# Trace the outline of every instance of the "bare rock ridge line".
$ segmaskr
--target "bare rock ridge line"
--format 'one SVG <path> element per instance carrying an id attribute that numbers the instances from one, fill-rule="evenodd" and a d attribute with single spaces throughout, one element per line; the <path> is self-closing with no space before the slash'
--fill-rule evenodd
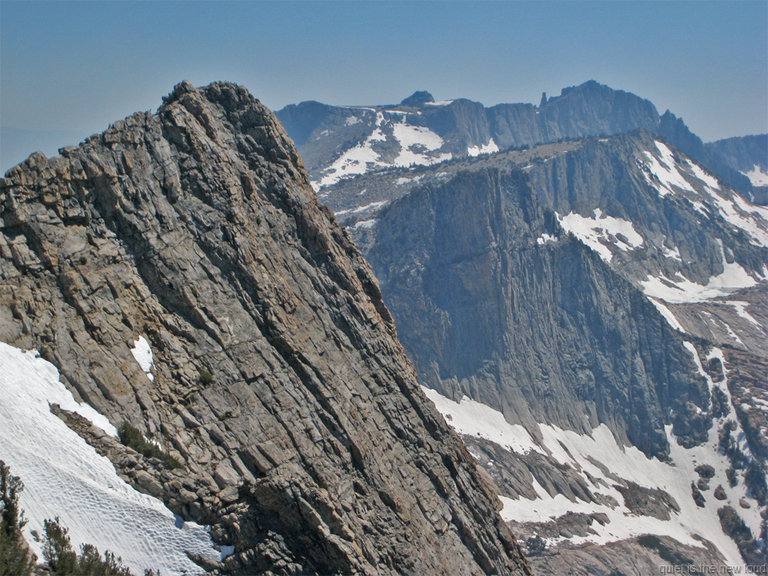
<path id="1" fill-rule="evenodd" d="M 129 420 L 184 464 L 183 475 L 79 428 L 97 449 L 111 456 L 121 474 L 143 490 L 162 497 L 175 513 L 212 526 L 215 541 L 236 547 L 234 555 L 208 569 L 230 574 L 531 574 L 530 568 L 499 514 L 495 488 L 479 471 L 465 447 L 422 393 L 368 264 L 336 223 L 329 210 L 318 205 L 296 149 L 273 114 L 239 86 L 219 82 L 200 89 L 181 82 L 155 113 L 137 113 L 51 159 L 36 153 L 0 180 L 0 339 L 19 348 L 35 348 L 59 369 L 68 387 L 116 424 Z M 130 353 L 134 342 L 143 335 L 155 355 L 151 380 Z"/>

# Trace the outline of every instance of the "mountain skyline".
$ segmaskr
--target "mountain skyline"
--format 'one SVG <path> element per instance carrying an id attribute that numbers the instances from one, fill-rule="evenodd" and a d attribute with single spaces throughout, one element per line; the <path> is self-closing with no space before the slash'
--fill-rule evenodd
<path id="1" fill-rule="evenodd" d="M 554 97 L 563 88 L 592 80 L 650 99 L 661 112 L 669 108 L 706 141 L 768 131 L 768 51 L 766 2 L 648 3 L 333 3 L 288 3 L 196 3 L 179 12 L 177 3 L 81 3 L 3 2 L 1 6 L 1 172 L 38 150 L 53 156 L 57 148 L 80 140 L 139 109 L 151 109 L 169 86 L 185 78 L 198 85 L 225 78 L 245 85 L 272 110 L 309 99 L 337 105 L 397 103 L 415 90 L 428 90 L 438 99 L 467 98 L 491 106 L 499 103 L 538 102 L 543 91 Z"/>

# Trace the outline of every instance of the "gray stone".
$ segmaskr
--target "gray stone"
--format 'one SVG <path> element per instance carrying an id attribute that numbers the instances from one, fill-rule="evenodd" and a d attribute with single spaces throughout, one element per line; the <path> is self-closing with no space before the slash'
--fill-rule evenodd
<path id="1" fill-rule="evenodd" d="M 497 511 L 499 501 L 484 482 L 461 442 L 422 393 L 370 268 L 328 211 L 319 206 L 295 148 L 273 115 L 241 87 L 222 82 L 198 89 L 186 83 L 178 86 L 155 113 L 138 113 L 51 160 L 38 153 L 7 173 L 0 186 L 0 339 L 22 348 L 36 348 L 59 368 L 67 387 L 118 425 L 125 420 L 157 439 L 165 452 L 182 461 L 181 469 L 133 453 L 108 436 L 97 437 L 84 425 L 78 430 L 134 483 L 159 495 L 180 515 L 212 527 L 238 550 L 217 570 L 234 574 L 530 574 L 530 568 Z M 154 353 L 154 381 L 150 380 L 131 355 L 131 345 L 143 335 Z M 60 240 L 82 230 L 88 239 L 86 246 Z M 40 226 L 51 210 L 61 223 Z M 227 462 L 246 467 L 251 476 L 239 475 Z"/>

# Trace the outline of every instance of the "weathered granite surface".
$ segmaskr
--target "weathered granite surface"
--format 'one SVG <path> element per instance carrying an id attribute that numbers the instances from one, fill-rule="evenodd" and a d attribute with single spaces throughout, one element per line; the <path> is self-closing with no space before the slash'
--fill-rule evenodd
<path id="1" fill-rule="evenodd" d="M 38 153 L 8 172 L 0 186 L 0 339 L 17 347 L 37 349 L 61 370 L 63 380 L 79 396 L 118 424 L 129 420 L 184 463 L 183 476 L 79 426 L 138 488 L 163 497 L 182 516 L 212 525 L 218 542 L 235 546 L 236 553 L 215 570 L 235 574 L 530 574 L 530 568 L 497 511 L 500 504 L 464 446 L 422 394 L 370 268 L 327 210 L 318 205 L 294 146 L 272 114 L 241 87 L 221 82 L 199 89 L 182 82 L 155 113 L 137 113 L 51 160 Z M 152 382 L 133 358 L 130 348 L 141 335 L 150 342 L 155 362 Z"/>

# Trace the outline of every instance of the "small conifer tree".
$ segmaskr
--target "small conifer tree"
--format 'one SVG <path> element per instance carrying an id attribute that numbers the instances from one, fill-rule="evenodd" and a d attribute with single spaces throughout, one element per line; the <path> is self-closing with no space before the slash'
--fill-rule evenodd
<path id="1" fill-rule="evenodd" d="M 19 505 L 19 496 L 23 489 L 23 483 L 19 477 L 11 475 L 10 468 L 0 459 L 0 576 L 27 576 L 31 572 L 36 558 L 30 551 L 22 535 L 22 529 L 26 523 Z"/>

